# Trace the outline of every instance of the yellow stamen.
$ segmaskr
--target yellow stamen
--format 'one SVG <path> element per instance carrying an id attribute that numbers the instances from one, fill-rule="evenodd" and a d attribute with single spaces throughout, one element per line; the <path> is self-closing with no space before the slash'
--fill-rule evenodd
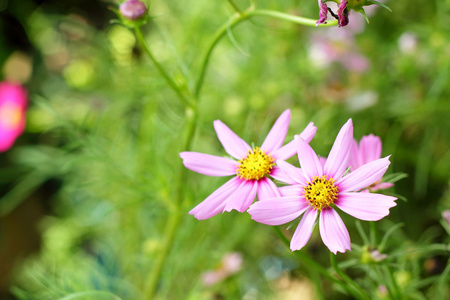
<path id="1" fill-rule="evenodd" d="M 314 176 L 311 183 L 308 183 L 308 186 L 304 187 L 304 196 L 311 206 L 320 211 L 324 208 L 331 206 L 337 198 L 338 188 L 333 184 L 336 180 L 330 177 L 324 176 L 320 177 L 318 176 Z"/>
<path id="2" fill-rule="evenodd" d="M 275 159 L 271 155 L 264 152 L 258 147 L 253 148 L 253 150 L 249 150 L 246 158 L 239 160 L 239 164 L 236 171 L 238 177 L 248 180 L 258 180 L 262 178 L 267 174 L 269 174 L 275 163 L 274 164 Z"/>

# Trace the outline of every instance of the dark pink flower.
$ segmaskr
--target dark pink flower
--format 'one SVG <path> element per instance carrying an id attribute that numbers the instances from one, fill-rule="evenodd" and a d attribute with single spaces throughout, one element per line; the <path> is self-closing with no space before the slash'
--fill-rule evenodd
<path id="1" fill-rule="evenodd" d="M 251 205 L 257 194 L 259 200 L 280 195 L 279 190 L 268 176 L 287 182 L 293 182 L 277 165 L 278 160 L 285 160 L 296 154 L 296 145 L 294 141 L 282 146 L 287 133 L 290 119 L 290 110 L 286 110 L 280 116 L 268 134 L 261 147 L 251 147 L 219 120 L 214 121 L 214 127 L 221 143 L 229 155 L 237 160 L 194 152 L 181 152 L 180 156 L 183 160 L 184 165 L 189 169 L 202 174 L 212 176 L 229 176 L 234 175 L 234 177 L 224 184 L 198 205 L 189 212 L 198 219 L 207 219 L 221 212 L 235 210 L 243 212 Z M 300 135 L 305 140 L 309 142 L 313 137 L 317 129 L 311 122 Z"/>
<path id="2" fill-rule="evenodd" d="M 3 152 L 11 148 L 17 138 L 23 131 L 25 127 L 25 114 L 27 103 L 27 91 L 20 85 L 7 82 L 0 82 L 0 152 Z"/>
<path id="3" fill-rule="evenodd" d="M 347 9 L 348 0 L 342 0 L 339 5 L 338 12 L 338 23 L 339 27 L 342 27 L 348 25 L 349 21 L 348 15 L 349 13 L 348 7 Z"/>
<path id="4" fill-rule="evenodd" d="M 256 202 L 248 210 L 253 219 L 258 222 L 270 225 L 280 225 L 290 222 L 304 214 L 291 240 L 291 250 L 299 250 L 305 246 L 310 237 L 317 218 L 319 218 L 319 226 L 320 234 L 325 245 L 334 253 L 350 250 L 350 237 L 345 225 L 336 211 L 335 207 L 359 219 L 371 221 L 379 220 L 389 214 L 389 209 L 396 205 L 395 201 L 397 198 L 380 194 L 357 192 L 360 190 L 378 181 L 385 173 L 390 163 L 388 157 L 376 160 L 362 166 L 353 172 L 346 174 L 349 159 L 349 155 L 353 140 L 353 128 L 351 118 L 341 129 L 334 143 L 326 162 L 322 165 L 319 158 L 310 145 L 300 138 L 296 137 L 298 157 L 301 165 L 300 169 L 280 160 L 277 165 L 296 183 L 280 189 L 282 196 L 275 197 Z"/>
<path id="5" fill-rule="evenodd" d="M 328 12 L 328 8 L 326 4 L 325 4 L 323 0 L 318 0 L 319 8 L 319 17 L 320 17 L 318 21 L 316 22 L 316 26 L 318 26 L 320 24 L 327 24 L 326 21 Z"/>

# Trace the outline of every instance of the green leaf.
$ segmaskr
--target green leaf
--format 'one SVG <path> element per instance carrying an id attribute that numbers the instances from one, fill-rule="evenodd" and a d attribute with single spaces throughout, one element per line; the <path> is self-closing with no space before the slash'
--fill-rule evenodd
<path id="1" fill-rule="evenodd" d="M 366 2 L 368 6 L 369 5 L 373 5 L 374 4 L 382 7 L 391 12 L 393 11 L 386 5 L 377 1 L 373 0 L 370 0 Z"/>

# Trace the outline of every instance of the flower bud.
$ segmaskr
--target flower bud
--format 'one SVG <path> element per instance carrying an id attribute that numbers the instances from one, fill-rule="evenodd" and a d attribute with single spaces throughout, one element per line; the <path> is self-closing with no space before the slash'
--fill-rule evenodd
<path id="1" fill-rule="evenodd" d="M 120 14 L 125 18 L 133 21 L 142 18 L 147 12 L 147 8 L 143 2 L 138 0 L 128 0 L 121 4 L 119 7 Z"/>

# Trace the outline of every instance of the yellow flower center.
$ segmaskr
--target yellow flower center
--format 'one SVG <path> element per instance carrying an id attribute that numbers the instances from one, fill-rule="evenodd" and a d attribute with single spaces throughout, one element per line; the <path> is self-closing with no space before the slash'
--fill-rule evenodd
<path id="1" fill-rule="evenodd" d="M 21 109 L 17 106 L 9 104 L 4 104 L 6 105 L 0 106 L 0 124 L 8 129 L 15 129 L 19 124 L 22 117 L 22 113 Z"/>
<path id="2" fill-rule="evenodd" d="M 264 177 L 266 174 L 270 174 L 271 169 L 273 168 L 275 159 L 271 155 L 264 152 L 258 147 L 256 147 L 249 151 L 245 159 L 239 160 L 239 164 L 236 171 L 238 177 L 248 180 L 258 180 Z"/>
<path id="3" fill-rule="evenodd" d="M 320 176 L 314 176 L 311 183 L 308 182 L 308 186 L 304 187 L 304 195 L 307 200 L 311 206 L 320 211 L 322 209 L 331 206 L 337 198 L 338 188 L 334 184 L 335 180 L 326 176 L 318 177 Z"/>

